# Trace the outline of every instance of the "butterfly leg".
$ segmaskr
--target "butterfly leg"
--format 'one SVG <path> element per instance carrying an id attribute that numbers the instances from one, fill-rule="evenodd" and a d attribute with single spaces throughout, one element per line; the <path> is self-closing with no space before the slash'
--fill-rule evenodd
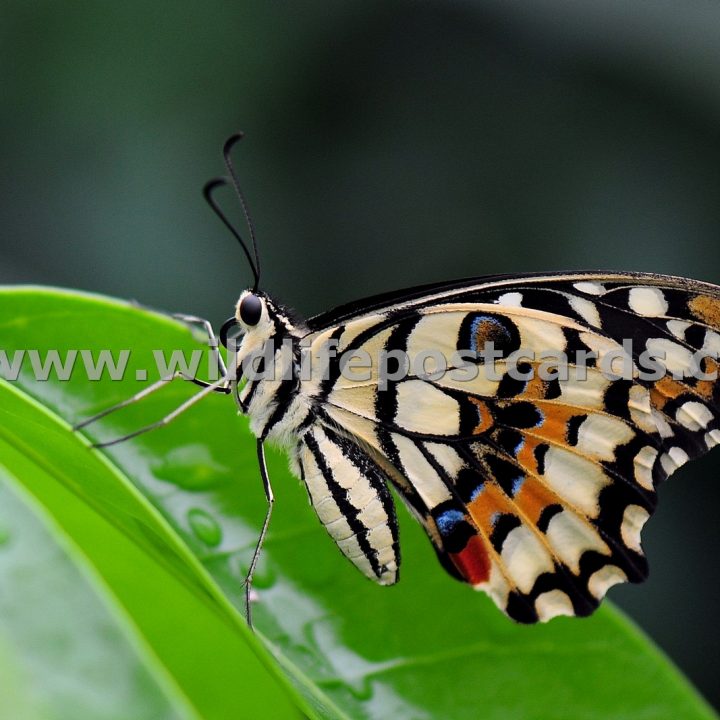
<path id="1" fill-rule="evenodd" d="M 146 388 L 132 396 L 73 426 L 73 430 L 78 430 L 91 424 L 116 411 L 128 406 L 146 397 L 173 380 L 180 378 L 193 383 L 201 387 L 206 388 L 213 384 L 176 371 L 171 377 L 162 378 Z M 218 340 L 210 322 L 197 316 L 182 314 L 175 314 L 174 317 L 184 322 L 201 325 L 208 335 L 209 344 L 221 378 L 226 378 L 228 374 L 225 363 L 218 349 Z M 231 390 L 228 383 L 215 388 L 214 391 L 229 394 Z"/>
<path id="2" fill-rule="evenodd" d="M 176 379 L 180 378 L 193 383 L 202 387 L 207 387 L 211 384 L 180 372 L 176 372 L 170 377 L 162 378 L 136 394 L 74 425 L 72 430 L 76 431 L 96 422 L 106 416 L 123 408 L 135 403 L 152 394 L 168 383 Z M 227 394 L 231 392 L 230 388 L 220 387 L 215 391 Z"/>
<path id="3" fill-rule="evenodd" d="M 184 402 L 173 411 L 159 420 L 121 437 L 109 441 L 93 444 L 94 448 L 105 447 L 120 443 L 144 433 L 164 426 L 212 392 L 219 392 L 227 394 L 231 392 L 230 378 L 224 377 L 214 383 L 206 383 L 178 373 L 168 380 L 161 380 L 127 400 L 80 424 L 76 428 L 85 426 L 91 422 L 113 411 L 145 397 L 151 392 L 158 389 L 163 383 L 168 382 L 178 377 L 192 381 L 202 386 L 202 390 Z"/>
<path id="4" fill-rule="evenodd" d="M 227 374 L 227 369 L 225 363 L 219 350 L 219 345 L 218 338 L 210 322 L 206 319 L 191 315 L 175 313 L 173 317 L 188 324 L 195 324 L 201 326 L 207 334 L 209 347 L 219 370 L 220 377 L 225 377 Z"/>
<path id="5" fill-rule="evenodd" d="M 259 557 L 267 532 L 272 512 L 274 501 L 274 496 L 270 482 L 265 459 L 264 446 L 262 440 L 257 440 L 257 456 L 264 489 L 268 505 L 262 528 L 255 547 L 248 571 L 244 580 L 245 590 L 246 618 L 249 626 L 252 628 L 252 623 L 250 597 L 253 577 Z"/>

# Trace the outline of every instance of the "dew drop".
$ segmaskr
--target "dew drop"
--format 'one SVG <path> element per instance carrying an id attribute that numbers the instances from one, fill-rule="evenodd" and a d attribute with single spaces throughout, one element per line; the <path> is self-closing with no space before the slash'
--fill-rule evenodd
<path id="1" fill-rule="evenodd" d="M 187 518 L 190 527 L 197 538 L 210 547 L 216 547 L 222 542 L 222 530 L 219 524 L 209 513 L 202 509 L 198 508 L 193 508 L 188 511 Z"/>
<path id="2" fill-rule="evenodd" d="M 196 491 L 209 489 L 217 486 L 228 479 L 228 468 L 219 464 L 212 456 L 207 448 L 200 444 L 191 444 L 175 448 L 165 455 L 163 459 L 154 463 L 152 467 L 153 473 L 157 478 L 171 483 L 185 490 Z"/>

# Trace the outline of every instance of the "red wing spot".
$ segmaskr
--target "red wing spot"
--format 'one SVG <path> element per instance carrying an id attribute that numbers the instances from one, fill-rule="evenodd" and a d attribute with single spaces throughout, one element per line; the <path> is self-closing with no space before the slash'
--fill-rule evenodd
<path id="1" fill-rule="evenodd" d="M 454 553 L 449 553 L 450 558 L 461 574 L 468 583 L 474 585 L 486 582 L 489 578 L 490 570 L 490 564 L 486 548 L 481 538 L 477 535 L 471 537 L 464 548 L 460 552 Z"/>

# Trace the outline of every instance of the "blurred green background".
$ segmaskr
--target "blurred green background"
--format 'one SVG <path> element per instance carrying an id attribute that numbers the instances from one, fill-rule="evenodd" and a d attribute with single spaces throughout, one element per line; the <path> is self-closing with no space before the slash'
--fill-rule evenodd
<path id="1" fill-rule="evenodd" d="M 239 249 L 200 198 L 202 183 L 222 171 L 219 149 L 226 136 L 241 127 L 248 135 L 236 158 L 260 237 L 265 289 L 306 315 L 375 292 L 464 276 L 555 269 L 628 269 L 667 272 L 720 283 L 720 4 L 699 1 L 481 0 L 474 2 L 410 2 L 197 3 L 4 2 L 0 10 L 0 282 L 51 284 L 98 291 L 172 311 L 194 312 L 220 323 L 251 276 Z M 718 552 L 719 451 L 681 470 L 660 493 L 660 509 L 643 534 L 653 573 L 645 587 L 615 587 L 611 596 L 663 647 L 714 704 L 719 705 Z"/>

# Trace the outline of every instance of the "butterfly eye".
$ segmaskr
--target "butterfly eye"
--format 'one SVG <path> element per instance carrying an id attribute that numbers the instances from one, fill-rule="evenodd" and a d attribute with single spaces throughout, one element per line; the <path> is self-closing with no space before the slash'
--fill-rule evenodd
<path id="1" fill-rule="evenodd" d="M 249 326 L 256 326 L 260 319 L 262 312 L 262 303 L 259 297 L 253 294 L 247 294 L 240 304 L 239 313 L 241 321 Z"/>

